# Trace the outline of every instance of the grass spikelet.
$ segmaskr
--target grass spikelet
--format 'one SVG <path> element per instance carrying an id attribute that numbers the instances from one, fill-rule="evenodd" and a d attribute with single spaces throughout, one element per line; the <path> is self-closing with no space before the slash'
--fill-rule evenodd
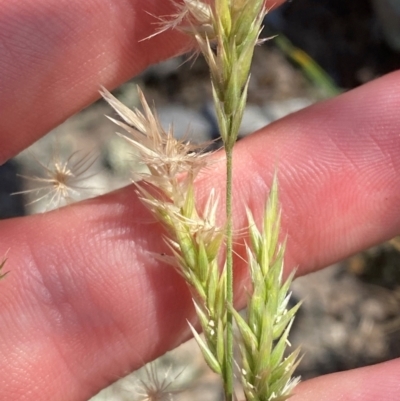
<path id="1" fill-rule="evenodd" d="M 179 141 L 174 137 L 172 127 L 165 131 L 158 119 L 157 115 L 149 106 L 141 90 L 137 88 L 143 111 L 136 109 L 132 110 L 124 105 L 103 87 L 101 93 L 104 98 L 124 121 L 119 121 L 109 117 L 109 119 L 126 131 L 128 136 L 120 134 L 127 142 L 139 152 L 141 162 L 148 167 L 148 172 L 139 174 L 137 178 L 145 181 L 160 189 L 167 197 L 173 199 L 181 205 L 185 202 L 189 182 L 195 179 L 199 171 L 207 165 L 207 154 L 203 152 L 207 145 L 195 145 L 184 139 Z"/>
<path id="2" fill-rule="evenodd" d="M 280 222 L 280 215 L 277 192 L 277 181 L 275 177 L 265 210 L 262 231 L 258 231 L 254 223 L 253 217 L 249 211 L 249 219 L 251 246 L 247 247 L 248 260 L 253 288 L 248 303 L 247 319 L 244 319 L 230 307 L 240 331 L 240 346 L 242 358 L 241 380 L 247 401 L 283 401 L 289 397 L 293 388 L 299 380 L 291 377 L 298 363 L 299 349 L 295 351 L 285 358 L 285 350 L 288 344 L 288 335 L 295 314 L 301 304 L 288 309 L 290 294 L 288 296 L 289 287 L 293 277 L 293 272 L 286 281 L 282 283 L 284 244 L 280 245 L 278 241 Z"/>
<path id="3" fill-rule="evenodd" d="M 152 111 L 139 89 L 139 94 L 143 111 L 137 109 L 131 110 L 121 103 L 104 88 L 101 93 L 122 119 L 122 122 L 112 119 L 117 125 L 125 129 L 128 134 L 125 138 L 129 144 L 138 150 L 142 163 L 147 166 L 148 172 L 139 175 L 140 181 L 136 183 L 139 195 L 144 204 L 163 225 L 167 231 L 166 241 L 170 248 L 173 258 L 167 254 L 161 259 L 172 265 L 186 281 L 192 294 L 197 310 L 201 312 L 201 321 L 205 335 L 205 341 L 198 342 L 212 370 L 219 372 L 224 362 L 221 358 L 221 345 L 226 323 L 226 311 L 224 307 L 226 282 L 224 269 L 220 269 L 217 260 L 224 243 L 224 229 L 216 225 L 216 217 L 218 206 L 218 198 L 212 189 L 203 211 L 199 210 L 195 201 L 194 182 L 200 170 L 207 165 L 208 154 L 197 152 L 202 148 L 185 141 L 174 139 L 172 128 L 165 132 L 158 119 L 156 113 Z M 209 330 L 213 325 L 219 330 Z"/>

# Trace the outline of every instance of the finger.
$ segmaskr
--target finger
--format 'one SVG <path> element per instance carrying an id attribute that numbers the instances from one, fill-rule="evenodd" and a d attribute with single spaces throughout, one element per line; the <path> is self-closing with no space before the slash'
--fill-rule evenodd
<path id="1" fill-rule="evenodd" d="M 185 46 L 183 38 L 171 31 L 150 41 L 140 41 L 154 32 L 157 19 L 151 15 L 163 15 L 172 13 L 171 1 L 95 1 L 60 0 L 16 1 L 0 2 L 1 60 L 0 88 L 2 88 L 0 98 L 0 143 L 8 145 L 0 149 L 0 163 L 6 159 L 97 98 L 100 85 L 114 87 L 140 71 L 150 64 L 170 57 Z"/>
<path id="2" fill-rule="evenodd" d="M 342 259 L 356 252 L 396 236 L 400 230 L 400 121 L 398 110 L 400 103 L 400 72 L 396 72 L 336 98 L 318 104 L 276 122 L 241 144 L 240 155 L 236 159 L 236 173 L 240 182 L 237 186 L 241 203 L 247 203 L 261 217 L 265 189 L 264 185 L 274 170 L 278 168 L 283 214 L 283 231 L 287 233 L 289 246 L 287 262 L 291 267 L 297 265 L 301 275 Z"/>
<path id="3" fill-rule="evenodd" d="M 173 347 L 188 335 L 185 318 L 192 316 L 191 301 L 180 279 L 172 270 L 159 265 L 149 252 L 164 251 L 159 227 L 155 224 L 140 224 L 144 212 L 131 187 L 115 193 L 45 215 L 0 222 L 0 232 L 4 251 L 11 247 L 9 265 L 13 270 L 2 285 L 2 298 L 0 344 L 2 372 L 0 395 L 17 394 L 38 380 L 36 372 L 41 371 L 41 385 L 32 390 L 32 400 L 58 399 L 67 390 L 74 400 L 85 399 L 98 389 L 127 371 Z M 260 216 L 274 169 L 278 167 L 283 212 L 283 230 L 289 235 L 287 265 L 288 270 L 298 265 L 300 274 L 315 269 L 398 233 L 400 220 L 399 205 L 400 170 L 398 120 L 400 74 L 396 73 L 335 99 L 315 106 L 280 121 L 238 145 L 235 154 L 235 190 L 236 214 L 244 228 L 243 202 Z M 217 162 L 210 175 L 199 182 L 199 192 L 207 193 L 211 186 L 221 189 L 225 173 Z"/>
<path id="4" fill-rule="evenodd" d="M 400 400 L 400 360 L 398 359 L 392 361 L 365 368 L 356 369 L 351 371 L 332 374 L 310 380 L 300 384 L 295 390 L 295 394 L 291 399 L 295 401 L 366 401 L 389 400 L 397 401 Z"/>
<path id="5" fill-rule="evenodd" d="M 0 157 L 0 164 L 17 153 L 66 119 L 92 102 L 99 97 L 98 91 L 101 85 L 113 88 L 140 72 L 149 65 L 166 59 L 188 49 L 188 39 L 170 30 L 149 40 L 143 40 L 157 30 L 157 16 L 171 15 L 174 10 L 173 2 L 166 0 L 147 1 L 143 0 L 110 1 L 96 0 L 81 1 L 77 0 L 10 0 L 0 2 Z"/>

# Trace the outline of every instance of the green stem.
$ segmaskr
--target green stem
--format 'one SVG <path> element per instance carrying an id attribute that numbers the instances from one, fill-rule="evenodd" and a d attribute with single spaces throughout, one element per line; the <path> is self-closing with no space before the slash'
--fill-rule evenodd
<path id="1" fill-rule="evenodd" d="M 233 233 L 232 210 L 232 171 L 233 147 L 227 144 L 225 148 L 226 152 L 226 166 L 227 170 L 226 193 L 226 234 L 227 238 L 226 243 L 226 272 L 227 276 L 226 301 L 228 305 L 233 305 Z M 225 375 L 224 379 L 225 395 L 226 401 L 233 401 L 233 317 L 231 312 L 227 309 L 226 343 L 225 356 Z"/>

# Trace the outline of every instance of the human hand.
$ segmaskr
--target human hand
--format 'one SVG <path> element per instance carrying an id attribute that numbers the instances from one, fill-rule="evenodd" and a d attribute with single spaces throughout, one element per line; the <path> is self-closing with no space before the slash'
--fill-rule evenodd
<path id="1" fill-rule="evenodd" d="M 11 272 L 0 284 L 0 400 L 86 400 L 107 384 L 177 345 L 189 336 L 186 319 L 194 316 L 191 300 L 184 284 L 174 271 L 149 257 L 148 250 L 163 249 L 159 225 L 139 224 L 136 216 L 146 213 L 132 187 L 50 213 L 0 222 L 0 256 L 10 249 L 7 267 Z M 274 169 L 278 165 L 284 232 L 289 234 L 286 264 L 287 272 L 297 266 L 299 274 L 306 274 L 400 233 L 400 140 L 399 135 L 400 73 L 394 73 L 356 90 L 283 119 L 238 144 L 235 152 L 236 196 L 239 226 L 246 226 L 242 205 L 247 204 L 260 216 Z M 179 35 L 170 32 L 144 42 L 138 41 L 154 31 L 153 18 L 142 9 L 156 15 L 172 13 L 170 3 L 163 0 L 148 2 L 137 0 L 116 1 L 38 0 L 34 2 L 9 0 L 0 2 L 0 163 L 12 156 L 98 96 L 99 85 L 114 87 L 150 64 L 176 54 L 186 44 Z M 293 400 L 370 400 L 399 398 L 400 361 L 392 362 L 311 380 L 298 386 Z M 224 172 L 216 167 L 212 175 L 198 181 L 199 197 L 222 185 Z"/>

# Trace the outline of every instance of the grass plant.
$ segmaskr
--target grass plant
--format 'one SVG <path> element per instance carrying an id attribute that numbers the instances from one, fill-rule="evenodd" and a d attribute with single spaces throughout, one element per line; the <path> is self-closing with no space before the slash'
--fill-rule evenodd
<path id="1" fill-rule="evenodd" d="M 233 387 L 235 363 L 240 366 L 239 375 L 247 401 L 282 401 L 287 399 L 298 380 L 291 377 L 298 362 L 298 349 L 287 356 L 288 334 L 299 305 L 290 308 L 288 291 L 293 275 L 283 282 L 283 263 L 285 244 L 279 241 L 280 213 L 277 181 L 275 177 L 266 205 L 263 221 L 259 230 L 252 214 L 248 210 L 249 243 L 246 247 L 251 284 L 248 289 L 247 315 L 243 317 L 234 309 L 233 276 L 233 255 L 232 170 L 234 149 L 245 108 L 253 53 L 259 39 L 261 24 L 266 12 L 263 0 L 184 0 L 176 4 L 176 13 L 169 17 L 160 17 L 157 35 L 168 29 L 176 29 L 194 38 L 198 52 L 202 53 L 209 66 L 212 90 L 218 124 L 226 155 L 226 219 L 224 225 L 218 225 L 219 195 L 215 189 L 211 191 L 203 208 L 199 208 L 195 195 L 195 182 L 199 172 L 207 168 L 210 158 L 204 147 L 174 137 L 172 128 L 164 130 L 155 111 L 147 102 L 142 92 L 138 89 L 142 109 L 129 109 L 104 88 L 101 93 L 121 119 L 109 118 L 126 132 L 120 135 L 135 149 L 147 170 L 132 177 L 141 200 L 166 229 L 166 240 L 171 254 L 158 256 L 163 261 L 173 266 L 186 282 L 190 290 L 204 338 L 190 325 L 193 334 L 209 367 L 222 378 L 226 401 L 232 401 L 235 397 Z M 51 204 L 70 199 L 79 188 L 79 183 L 93 162 L 91 156 L 80 157 L 75 153 L 63 161 L 56 155 L 48 165 L 38 161 L 46 173 L 45 177 L 26 177 L 38 184 L 37 188 L 26 190 L 20 193 L 37 193 L 39 197 L 34 202 L 47 198 Z M 156 375 L 151 373 L 152 380 L 142 383 L 142 399 L 161 400 L 172 396 L 169 381 L 156 379 Z M 233 322 L 238 326 L 241 361 L 234 361 Z M 0 263 L 1 272 L 6 260 Z"/>
<path id="2" fill-rule="evenodd" d="M 217 226 L 218 195 L 212 190 L 202 211 L 196 203 L 194 187 L 197 175 L 209 163 L 209 155 L 187 141 L 174 139 L 172 128 L 166 131 L 161 125 L 154 110 L 150 107 L 139 88 L 139 95 L 143 111 L 138 109 L 130 110 L 103 88 L 102 94 L 123 121 L 111 119 L 128 133 L 122 137 L 138 152 L 148 171 L 133 177 L 141 200 L 164 226 L 167 232 L 166 241 L 172 253 L 159 257 L 173 266 L 188 284 L 204 336 L 204 341 L 192 325 L 190 327 L 209 367 L 222 378 L 226 401 L 233 400 L 234 361 L 233 356 L 233 324 L 235 320 L 239 330 L 239 346 L 241 351 L 240 374 L 246 401 L 281 401 L 288 398 L 297 381 L 291 377 L 298 361 L 299 350 L 285 355 L 289 331 L 298 305 L 288 309 L 290 283 L 293 275 L 283 282 L 283 260 L 285 245 L 279 243 L 280 217 L 277 182 L 275 178 L 266 207 L 262 228 L 258 230 L 252 214 L 248 213 L 250 245 L 246 247 L 250 275 L 252 284 L 249 293 L 247 316 L 243 318 L 233 307 L 233 250 L 232 177 L 233 151 L 246 103 L 251 63 L 255 46 L 259 43 L 261 24 L 266 12 L 263 0 L 184 0 L 176 4 L 176 14 L 159 18 L 160 27 L 155 35 L 169 29 L 176 29 L 194 38 L 198 52 L 202 53 L 209 66 L 214 103 L 220 132 L 226 155 L 226 224 Z M 225 255 L 225 263 L 220 263 L 221 255 Z"/>

